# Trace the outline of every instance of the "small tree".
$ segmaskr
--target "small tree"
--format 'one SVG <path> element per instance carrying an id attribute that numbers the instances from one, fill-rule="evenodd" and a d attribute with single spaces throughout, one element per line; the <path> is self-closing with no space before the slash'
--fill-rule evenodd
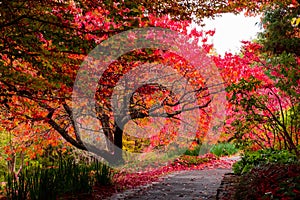
<path id="1" fill-rule="evenodd" d="M 290 21 L 300 10 L 297 8 L 289 8 L 278 5 L 271 5 L 265 12 L 262 22 L 265 29 L 260 35 L 259 42 L 262 46 L 258 48 L 251 48 L 243 52 L 243 59 L 250 60 L 247 64 L 254 69 L 261 68 L 268 77 L 267 79 L 262 76 L 249 79 L 243 79 L 227 88 L 231 95 L 231 102 L 237 117 L 232 123 L 235 130 L 235 138 L 244 143 L 255 143 L 261 148 L 272 148 L 287 149 L 294 152 L 299 158 L 299 136 L 300 132 L 299 125 L 299 93 L 300 95 L 299 84 L 300 73 L 299 64 L 299 28 L 291 26 Z"/>

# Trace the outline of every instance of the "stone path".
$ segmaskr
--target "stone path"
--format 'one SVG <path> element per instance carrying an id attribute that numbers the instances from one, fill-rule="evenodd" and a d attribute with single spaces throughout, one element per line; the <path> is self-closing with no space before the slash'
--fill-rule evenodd
<path id="1" fill-rule="evenodd" d="M 165 177 L 161 182 L 153 183 L 150 185 L 135 189 L 126 191 L 123 193 L 114 195 L 109 199 L 117 200 L 121 199 L 142 200 L 150 200 L 154 199 L 161 200 L 175 200 L 179 199 L 190 200 L 199 200 L 216 199 L 217 190 L 219 187 L 224 174 L 232 171 L 229 169 L 205 169 L 203 170 L 199 170 L 185 171 L 177 172 Z"/>

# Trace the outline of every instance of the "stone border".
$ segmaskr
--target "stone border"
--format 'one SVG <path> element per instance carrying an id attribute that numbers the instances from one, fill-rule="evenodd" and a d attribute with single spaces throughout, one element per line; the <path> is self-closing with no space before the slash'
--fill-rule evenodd
<path id="1" fill-rule="evenodd" d="M 220 186 L 217 190 L 217 194 L 216 199 L 219 200 L 223 200 L 236 199 L 234 198 L 236 191 L 236 189 L 240 181 L 240 176 L 237 175 L 233 173 L 226 173 L 223 178 Z"/>

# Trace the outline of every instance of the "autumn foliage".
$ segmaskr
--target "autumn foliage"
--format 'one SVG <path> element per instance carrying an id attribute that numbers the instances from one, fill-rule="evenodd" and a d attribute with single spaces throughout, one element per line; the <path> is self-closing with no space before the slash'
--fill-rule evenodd
<path id="1" fill-rule="evenodd" d="M 26 154 L 32 159 L 44 153 L 46 147 L 55 147 L 64 148 L 70 145 L 85 151 L 91 150 L 107 160 L 113 159 L 118 150 L 109 145 L 100 150 L 92 146 L 88 148 L 77 129 L 73 111 L 77 107 L 72 104 L 73 86 L 81 64 L 91 50 L 112 36 L 134 28 L 157 27 L 169 29 L 184 35 L 195 43 L 200 42 L 205 56 L 213 49 L 213 45 L 207 43 L 207 38 L 213 35 L 214 31 L 189 30 L 191 12 L 200 19 L 222 12 L 240 12 L 246 9 L 246 14 L 254 14 L 271 5 L 272 14 L 274 1 L 216 1 L 209 3 L 202 1 L 191 3 L 179 1 L 157 1 L 153 2 L 139 1 L 104 2 L 82 1 L 21 1 L 7 1 L 1 4 L 0 47 L 0 77 L 1 127 L 5 133 L 10 135 L 10 141 L 4 149 L 8 161 L 13 163 L 18 154 L 22 157 Z M 216 55 L 207 55 L 214 63 L 219 70 L 224 82 L 215 82 L 213 74 L 208 80 L 187 60 L 172 52 L 159 49 L 136 49 L 118 58 L 106 69 L 99 80 L 95 96 L 96 102 L 95 110 L 98 122 L 103 130 L 103 135 L 95 138 L 95 140 L 106 140 L 120 149 L 124 148 L 123 141 L 130 140 L 144 145 L 135 151 L 145 152 L 162 149 L 170 144 L 180 133 L 176 127 L 182 121 L 181 114 L 190 111 L 199 111 L 195 134 L 189 137 L 191 144 L 195 138 L 202 143 L 210 127 L 210 122 L 216 109 L 212 105 L 212 87 L 225 83 L 228 103 L 226 109 L 227 118 L 223 131 L 224 139 L 234 140 L 241 144 L 255 149 L 264 147 L 285 148 L 296 152 L 299 142 L 299 49 L 291 45 L 292 52 L 272 46 L 273 34 L 266 33 L 263 42 L 245 42 L 240 55 L 227 54 L 223 57 Z M 129 114 L 132 119 L 126 121 L 126 116 L 121 113 L 114 116 L 111 100 L 115 87 L 126 73 L 147 63 L 158 65 L 170 65 L 194 87 L 180 97 L 173 94 L 171 90 L 158 84 L 147 84 L 135 90 L 130 101 Z M 149 111 L 158 105 L 167 115 L 159 115 L 166 120 L 165 125 L 161 130 L 149 129 L 140 141 L 123 131 L 127 123 L 134 123 L 146 127 L 151 122 Z M 290 7 L 289 13 L 295 14 L 299 10 L 293 10 L 298 4 L 294 1 L 280 1 L 283 7 Z M 288 41 L 299 41 L 299 36 L 292 36 L 300 31 L 295 28 L 286 32 L 285 36 Z M 195 94 L 196 102 L 186 102 L 195 107 L 187 107 L 181 100 L 189 93 Z M 271 27 L 270 33 L 275 30 L 270 21 L 265 23 L 265 27 Z M 269 61 L 268 56 L 277 57 L 285 59 Z M 146 66 L 145 72 L 151 68 Z M 114 48 L 120 48 L 117 43 Z M 284 27 L 291 24 L 286 22 Z M 290 17 L 287 13 L 286 21 Z M 134 34 L 129 40 L 135 38 Z M 222 131 L 216 127 L 217 132 Z M 83 119 L 81 123 L 87 123 Z M 122 121 L 121 125 L 116 122 Z"/>

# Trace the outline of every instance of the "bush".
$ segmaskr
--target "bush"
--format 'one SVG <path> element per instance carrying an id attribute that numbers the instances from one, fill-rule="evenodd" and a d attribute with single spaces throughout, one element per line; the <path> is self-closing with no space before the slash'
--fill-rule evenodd
<path id="1" fill-rule="evenodd" d="M 253 199 L 300 199 L 300 164 L 277 164 L 265 164 L 259 167 L 254 167 L 251 171 L 251 173 L 247 173 L 242 175 L 239 183 L 236 189 L 235 199 L 246 199 L 244 200 Z"/>
<path id="2" fill-rule="evenodd" d="M 184 152 L 184 155 L 195 156 L 204 155 L 208 153 L 210 153 L 210 149 L 212 148 L 212 145 L 207 143 L 202 143 L 204 144 L 199 144 L 189 149 Z"/>
<path id="3" fill-rule="evenodd" d="M 198 145 L 194 147 L 185 151 L 184 155 L 193 156 L 199 156 L 199 153 L 202 145 Z"/>
<path id="4" fill-rule="evenodd" d="M 238 150 L 235 146 L 234 144 L 228 143 L 220 143 L 214 146 L 210 149 L 210 152 L 219 157 L 222 156 L 232 155 L 238 152 Z"/>
<path id="5" fill-rule="evenodd" d="M 243 155 L 242 156 L 241 160 L 233 164 L 233 170 L 235 174 L 243 174 L 249 172 L 252 168 L 263 165 L 264 164 L 275 163 L 286 164 L 290 164 L 297 163 L 298 161 L 297 156 L 293 154 L 286 150 L 278 150 L 264 149 L 266 150 L 261 150 L 253 152 L 247 152 Z"/>

